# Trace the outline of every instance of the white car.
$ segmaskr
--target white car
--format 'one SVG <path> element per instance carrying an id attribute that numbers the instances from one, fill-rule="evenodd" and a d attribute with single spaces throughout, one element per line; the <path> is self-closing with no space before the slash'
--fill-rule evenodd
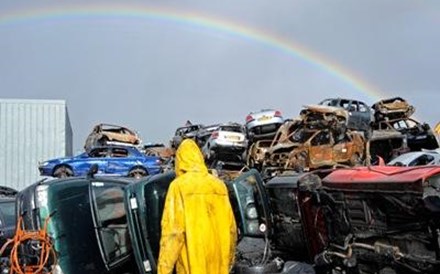
<path id="1" fill-rule="evenodd" d="M 259 140 L 268 139 L 272 139 L 276 133 L 279 127 L 283 124 L 284 120 L 280 111 L 271 109 L 265 109 L 263 110 L 249 113 L 246 118 L 246 124 L 245 124 L 249 138 L 253 142 Z"/>
<path id="2" fill-rule="evenodd" d="M 439 165 L 440 163 L 440 154 L 438 151 L 434 150 L 430 150 L 428 151 L 417 151 L 405 153 L 401 155 L 400 155 L 392 160 L 386 165 L 390 166 L 412 166 L 435 165 Z"/>
<path id="3" fill-rule="evenodd" d="M 235 158 L 238 161 L 244 161 L 247 148 L 248 144 L 244 127 L 242 125 L 234 123 L 227 124 L 222 124 L 217 127 L 211 134 L 202 148 L 203 155 L 209 164 L 216 160 L 229 161 L 234 161 Z"/>

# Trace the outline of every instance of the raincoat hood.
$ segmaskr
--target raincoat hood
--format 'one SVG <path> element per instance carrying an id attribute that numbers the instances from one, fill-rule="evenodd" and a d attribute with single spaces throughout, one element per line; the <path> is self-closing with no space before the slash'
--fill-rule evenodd
<path id="1" fill-rule="evenodd" d="M 195 172 L 208 173 L 208 170 L 205 164 L 204 159 L 199 147 L 197 145 L 192 139 L 184 139 L 178 148 L 176 153 L 175 168 L 176 176 L 180 176 L 187 172 Z"/>

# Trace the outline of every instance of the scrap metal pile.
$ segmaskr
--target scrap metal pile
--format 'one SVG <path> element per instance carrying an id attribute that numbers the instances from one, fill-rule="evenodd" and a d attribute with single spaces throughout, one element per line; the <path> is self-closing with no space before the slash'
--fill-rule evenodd
<path id="1" fill-rule="evenodd" d="M 161 216 L 168 187 L 174 178 L 173 161 L 175 150 L 184 138 L 191 138 L 198 144 L 212 173 L 224 179 L 229 191 L 239 233 L 235 263 L 230 273 L 339 274 L 355 274 L 440 273 L 440 175 L 438 143 L 429 125 L 416 121 L 412 116 L 416 109 L 403 99 L 396 97 L 377 102 L 371 108 L 361 101 L 338 98 L 327 99 L 316 105 L 305 105 L 295 119 L 284 119 L 279 111 L 268 109 L 248 114 L 244 123 L 220 123 L 206 126 L 189 122 L 177 129 L 169 147 L 162 144 L 143 144 L 137 133 L 125 127 L 101 124 L 96 126 L 87 139 L 84 152 L 78 156 L 42 162 L 39 167 L 41 174 L 60 178 L 40 181 L 19 192 L 16 197 L 19 235 L 44 235 L 44 244 L 32 239 L 21 242 L 9 232 L 9 243 L 20 242 L 20 248 L 4 248 L 0 267 L 3 273 L 19 273 L 17 269 L 39 269 L 40 273 L 90 274 L 95 273 L 156 273 L 161 229 Z"/>

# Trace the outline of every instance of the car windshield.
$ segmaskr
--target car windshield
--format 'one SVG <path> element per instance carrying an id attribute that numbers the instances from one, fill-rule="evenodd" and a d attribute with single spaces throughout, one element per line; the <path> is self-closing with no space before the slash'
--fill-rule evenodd
<path id="1" fill-rule="evenodd" d="M 239 133 L 243 133 L 243 129 L 241 127 L 237 126 L 221 126 L 220 129 L 222 131 L 234 132 Z"/>
<path id="2" fill-rule="evenodd" d="M 303 128 L 299 128 L 299 129 L 293 132 L 289 138 L 290 141 L 292 142 L 296 142 L 303 143 L 310 139 L 311 137 L 316 131 L 306 130 L 308 129 Z"/>
<path id="3" fill-rule="evenodd" d="M 128 228 L 124 203 L 124 190 L 123 186 L 116 184 L 95 182 L 93 185 L 93 190 L 95 199 L 98 230 L 103 248 L 103 252 L 106 260 L 109 264 L 116 262 L 129 254 L 132 248 L 129 237 Z"/>

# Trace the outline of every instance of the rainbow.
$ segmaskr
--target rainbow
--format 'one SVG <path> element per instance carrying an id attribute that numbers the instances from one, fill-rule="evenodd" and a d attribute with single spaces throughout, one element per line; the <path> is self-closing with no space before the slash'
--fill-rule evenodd
<path id="1" fill-rule="evenodd" d="M 34 8 L 0 14 L 0 27 L 5 25 L 25 23 L 29 21 L 63 20 L 83 18 L 86 19 L 99 17 L 108 18 L 130 18 L 146 20 L 151 20 L 175 24 L 187 27 L 225 34 L 259 44 L 269 49 L 303 61 L 317 68 L 342 81 L 364 95 L 365 94 L 373 100 L 377 100 L 388 96 L 381 93 L 379 89 L 361 79 L 361 77 L 323 56 L 306 48 L 298 43 L 269 32 L 249 27 L 239 23 L 224 19 L 193 12 L 178 10 L 167 7 L 161 7 L 141 5 L 125 4 L 121 5 L 120 4 L 86 4 L 56 7 Z"/>

